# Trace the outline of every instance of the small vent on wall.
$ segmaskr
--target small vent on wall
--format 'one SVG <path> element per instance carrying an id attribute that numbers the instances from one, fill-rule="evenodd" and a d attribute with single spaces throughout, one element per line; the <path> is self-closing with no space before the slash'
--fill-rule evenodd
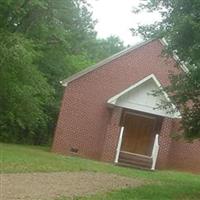
<path id="1" fill-rule="evenodd" d="M 78 153 L 78 149 L 76 148 L 71 147 L 70 152 L 74 153 Z"/>

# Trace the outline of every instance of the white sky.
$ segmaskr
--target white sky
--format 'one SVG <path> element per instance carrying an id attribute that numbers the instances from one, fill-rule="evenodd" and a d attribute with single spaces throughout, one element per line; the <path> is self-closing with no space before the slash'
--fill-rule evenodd
<path id="1" fill-rule="evenodd" d="M 140 2 L 141 4 L 142 0 L 86 0 L 92 5 L 93 17 L 93 18 L 98 20 L 98 22 L 96 26 L 96 30 L 98 33 L 98 37 L 103 38 L 105 38 L 111 35 L 115 35 L 120 37 L 121 41 L 122 39 L 126 45 L 128 44 L 132 45 L 142 40 L 142 38 L 138 37 L 133 37 L 130 30 L 129 29 L 134 27 L 135 28 L 139 24 L 150 24 L 154 22 L 154 21 L 158 21 L 161 17 L 160 17 L 159 13 L 150 13 L 144 12 L 137 14 L 132 13 L 133 7 L 137 7 Z"/>

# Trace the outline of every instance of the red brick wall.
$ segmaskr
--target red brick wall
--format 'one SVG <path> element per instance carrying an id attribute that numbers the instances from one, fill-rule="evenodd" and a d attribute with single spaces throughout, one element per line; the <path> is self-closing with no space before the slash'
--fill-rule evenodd
<path id="1" fill-rule="evenodd" d="M 169 163 L 169 159 L 172 140 L 171 139 L 170 134 L 172 130 L 173 126 L 173 120 L 168 118 L 165 118 L 162 123 L 162 125 L 159 136 L 159 143 L 160 149 L 159 147 L 159 152 L 156 165 L 156 168 L 160 169 L 164 169 L 168 167 Z"/>
<path id="2" fill-rule="evenodd" d="M 200 172 L 200 140 L 195 140 L 192 142 L 188 142 L 187 140 L 181 139 L 179 140 L 174 140 L 172 141 L 172 145 L 170 151 L 169 164 L 170 162 L 170 168 L 174 169 L 191 171 L 194 172 Z M 177 133 L 180 128 L 180 121 L 177 120 L 173 122 L 173 132 L 171 133 Z"/>
<path id="3" fill-rule="evenodd" d="M 102 151 L 101 160 L 109 162 L 113 162 L 115 158 L 117 146 L 118 144 L 120 133 L 120 131 L 121 127 L 119 126 L 122 112 L 122 109 L 117 107 L 113 109 L 112 116 L 110 122 L 108 122 L 107 129 L 106 133 L 105 134 L 103 147 Z"/>
<path id="4" fill-rule="evenodd" d="M 177 132 L 179 125 L 180 120 L 175 120 L 165 119 L 163 123 L 160 135 L 160 149 L 157 162 L 157 166 L 155 166 L 159 169 L 171 169 L 184 171 L 199 172 L 200 172 L 200 141 L 198 140 L 192 141 L 194 142 L 189 142 L 183 139 L 178 140 L 174 139 L 173 140 L 172 134 Z"/>
<path id="5" fill-rule="evenodd" d="M 180 69 L 175 68 L 175 61 L 172 59 L 167 59 L 161 56 L 160 57 L 163 47 L 159 41 L 153 41 L 117 59 L 112 61 L 97 69 L 69 83 L 65 90 L 57 126 L 55 133 L 52 150 L 66 155 L 72 154 L 76 154 L 80 156 L 100 160 L 113 161 L 114 159 L 119 131 L 118 121 L 119 119 L 119 111 L 113 113 L 112 109 L 108 109 L 106 103 L 108 99 L 133 84 L 147 76 L 154 73 L 161 83 L 166 86 L 169 82 L 168 77 L 168 71 L 180 72 Z M 167 132 L 171 129 L 163 128 L 163 134 L 167 136 Z M 160 160 L 162 156 L 168 158 L 162 149 L 160 155 Z M 72 148 L 79 151 L 76 153 L 71 153 L 70 150 Z M 167 161 L 160 161 L 160 163 L 163 163 Z M 168 142 L 163 142 L 163 144 Z"/>
<path id="6" fill-rule="evenodd" d="M 200 172 L 200 141 L 198 140 L 192 141 L 194 142 L 189 142 L 185 140 L 182 139 L 177 141 L 176 140 L 172 140 L 169 159 L 169 168 L 178 170 L 196 172 Z"/>

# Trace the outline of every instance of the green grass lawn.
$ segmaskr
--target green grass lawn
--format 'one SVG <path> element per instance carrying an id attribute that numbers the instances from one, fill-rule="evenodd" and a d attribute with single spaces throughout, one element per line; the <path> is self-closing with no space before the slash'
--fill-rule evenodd
<path id="1" fill-rule="evenodd" d="M 137 200 L 141 199 L 146 200 L 200 200 L 200 176 L 187 173 L 183 173 L 172 171 L 161 171 L 151 172 L 119 167 L 108 164 L 93 161 L 89 160 L 72 157 L 68 157 L 54 154 L 49 152 L 49 149 L 44 147 L 38 147 L 17 145 L 5 144 L 0 143 L 0 151 L 1 155 L 0 164 L 0 169 L 1 173 L 44 172 L 67 171 L 87 171 L 111 173 L 117 174 L 134 178 L 146 180 L 149 184 L 144 185 L 137 188 L 129 188 L 116 191 L 112 191 L 109 193 L 103 194 L 98 194 L 94 196 L 89 197 L 85 197 L 75 198 L 78 200 L 130 200 Z M 64 198 L 59 200 L 66 200 Z"/>

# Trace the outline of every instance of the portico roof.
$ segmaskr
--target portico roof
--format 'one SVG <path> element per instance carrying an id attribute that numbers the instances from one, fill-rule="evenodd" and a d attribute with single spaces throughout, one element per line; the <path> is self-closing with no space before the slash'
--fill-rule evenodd
<path id="1" fill-rule="evenodd" d="M 169 97 L 166 92 L 162 91 L 163 92 L 159 95 L 153 95 L 154 91 L 161 89 L 162 89 L 162 87 L 160 83 L 154 74 L 152 74 L 148 76 L 129 87 L 116 95 L 110 98 L 107 102 L 109 105 L 113 105 L 138 111 L 144 112 L 170 118 L 181 118 L 180 112 L 177 111 L 173 113 L 169 110 L 159 109 L 158 106 L 162 103 L 160 102 L 166 101 L 171 103 L 171 108 L 177 110 L 175 106 L 171 101 Z"/>

